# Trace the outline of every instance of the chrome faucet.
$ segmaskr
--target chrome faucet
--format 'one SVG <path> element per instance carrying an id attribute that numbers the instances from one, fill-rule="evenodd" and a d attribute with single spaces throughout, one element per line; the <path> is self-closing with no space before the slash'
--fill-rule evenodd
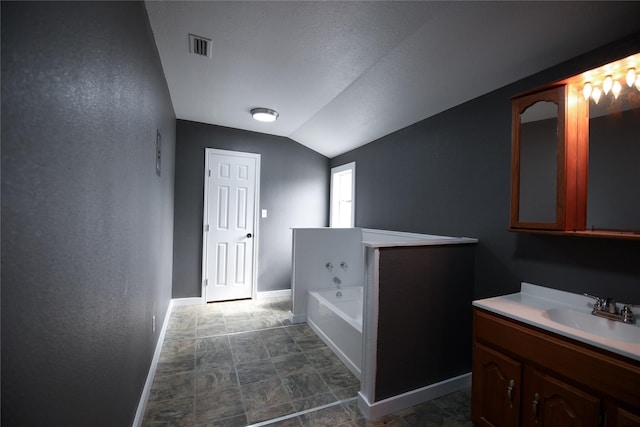
<path id="1" fill-rule="evenodd" d="M 630 324 L 634 324 L 636 322 L 633 311 L 631 309 L 632 304 L 623 304 L 623 307 L 620 311 L 614 298 L 602 298 L 585 293 L 583 295 L 594 299 L 595 301 L 592 312 L 593 315 L 608 319 Z"/>
<path id="2" fill-rule="evenodd" d="M 340 291 L 342 282 L 336 275 L 333 279 L 333 281 L 335 284 L 338 290 L 336 293 L 336 297 L 339 298 L 343 297 L 342 296 L 342 292 Z"/>

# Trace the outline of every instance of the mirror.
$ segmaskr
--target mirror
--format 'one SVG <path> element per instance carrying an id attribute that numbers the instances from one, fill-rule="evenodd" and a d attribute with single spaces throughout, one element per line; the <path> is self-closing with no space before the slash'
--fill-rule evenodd
<path id="1" fill-rule="evenodd" d="M 603 97 L 597 105 L 592 99 L 589 104 L 589 148 L 587 210 L 587 230 L 619 231 L 623 230 L 640 232 L 640 91 L 623 84 L 621 94 L 616 98 L 610 95 Z"/>
<path id="2" fill-rule="evenodd" d="M 551 88 L 513 99 L 512 112 L 512 160 L 511 229 L 564 230 L 575 225 L 575 221 L 567 220 L 575 211 L 565 209 L 567 196 L 574 187 L 567 185 L 566 153 L 571 152 L 567 145 L 576 146 L 566 136 L 566 122 L 567 118 L 566 101 L 567 86 L 556 86 Z"/>
<path id="3" fill-rule="evenodd" d="M 527 108 L 520 115 L 520 182 L 519 205 L 519 221 L 524 222 L 537 222 L 554 223 L 556 219 L 556 206 L 558 167 L 558 104 L 550 101 L 538 101 Z"/>

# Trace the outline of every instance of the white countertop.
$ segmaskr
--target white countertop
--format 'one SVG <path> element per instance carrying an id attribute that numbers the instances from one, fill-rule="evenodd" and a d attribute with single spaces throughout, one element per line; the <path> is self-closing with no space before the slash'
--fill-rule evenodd
<path id="1" fill-rule="evenodd" d="M 292 227 L 292 231 L 325 231 L 333 234 L 334 236 L 346 233 L 351 233 L 355 230 L 359 230 L 361 234 L 361 244 L 366 247 L 377 248 L 390 247 L 444 245 L 467 244 L 474 244 L 478 243 L 478 239 L 474 238 L 433 235 L 385 230 L 362 228 L 333 228 L 329 227 L 309 228 L 304 228 Z"/>
<path id="2" fill-rule="evenodd" d="M 526 283 L 522 283 L 521 292 L 513 294 L 473 301 L 473 305 L 518 321 L 598 347 L 630 358 L 640 362 L 640 342 L 630 342 L 614 339 L 558 323 L 550 319 L 546 312 L 551 309 L 558 308 L 565 308 L 582 313 L 590 314 L 593 307 L 593 300 L 585 296 Z M 612 327 L 637 328 L 640 335 L 640 314 L 637 309 L 633 309 L 637 324 L 632 325 L 624 324 L 610 320 L 598 318 Z M 636 330 L 630 330 L 635 336 Z"/>
<path id="3" fill-rule="evenodd" d="M 478 243 L 478 239 L 465 237 L 457 237 L 433 235 L 383 230 L 371 229 L 362 228 L 363 238 L 362 244 L 367 247 L 377 248 L 382 247 L 415 246 L 443 245 L 462 244 L 473 244 Z"/>

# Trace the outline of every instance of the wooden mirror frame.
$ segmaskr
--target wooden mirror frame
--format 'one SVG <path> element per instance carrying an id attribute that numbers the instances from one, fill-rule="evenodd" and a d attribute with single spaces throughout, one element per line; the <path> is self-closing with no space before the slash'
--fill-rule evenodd
<path id="1" fill-rule="evenodd" d="M 562 84 L 512 98 L 512 143 L 510 231 L 549 233 L 586 233 L 586 210 L 588 159 L 588 128 L 589 122 L 587 102 L 573 85 Z M 520 221 L 520 155 L 521 151 L 520 116 L 526 109 L 539 101 L 554 102 L 558 107 L 557 173 L 555 222 Z"/>
<path id="2" fill-rule="evenodd" d="M 605 75 L 612 74 L 612 70 L 625 70 L 629 68 L 640 69 L 640 53 L 634 45 L 632 54 L 552 84 L 544 86 L 512 98 L 512 146 L 510 231 L 533 233 L 640 240 L 640 231 L 625 231 L 587 230 L 587 210 L 589 151 L 589 128 L 590 124 L 588 95 L 582 93 L 585 83 L 594 80 L 603 79 Z M 554 223 L 519 221 L 520 199 L 520 150 L 520 114 L 538 101 L 550 101 L 558 104 L 558 142 L 556 208 Z"/>

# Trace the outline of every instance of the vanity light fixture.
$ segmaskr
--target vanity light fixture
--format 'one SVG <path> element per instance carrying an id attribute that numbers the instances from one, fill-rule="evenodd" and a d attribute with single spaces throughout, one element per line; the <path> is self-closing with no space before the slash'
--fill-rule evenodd
<path id="1" fill-rule="evenodd" d="M 628 57 L 585 72 L 579 81 L 577 77 L 571 84 L 582 85 L 582 93 L 585 100 L 592 99 L 597 105 L 602 98 L 611 94 L 616 100 L 626 92 L 627 88 L 635 88 L 640 92 L 640 72 L 637 71 L 640 60 L 640 52 Z"/>
<path id="2" fill-rule="evenodd" d="M 612 88 L 613 80 L 611 75 L 607 75 L 604 80 L 603 85 L 603 90 L 605 95 L 607 95 L 611 89 Z"/>
<path id="3" fill-rule="evenodd" d="M 620 94 L 621 90 L 622 87 L 620 82 L 619 81 L 615 81 L 612 86 L 612 88 L 611 90 L 613 95 L 616 100 Z"/>
<path id="4" fill-rule="evenodd" d="M 586 101 L 591 96 L 592 90 L 592 86 L 591 82 L 586 82 L 583 88 L 583 95 Z"/>
<path id="5" fill-rule="evenodd" d="M 599 101 L 601 96 L 602 91 L 601 90 L 599 87 L 595 87 L 592 91 L 592 98 L 597 105 Z"/>
<path id="6" fill-rule="evenodd" d="M 254 108 L 250 110 L 252 117 L 256 120 L 264 122 L 272 122 L 276 120 L 279 116 L 278 112 L 272 109 L 266 108 Z"/>
<path id="7" fill-rule="evenodd" d="M 636 79 L 636 73 L 635 68 L 630 68 L 627 72 L 626 77 L 626 81 L 628 86 L 631 87 L 633 86 Z"/>

